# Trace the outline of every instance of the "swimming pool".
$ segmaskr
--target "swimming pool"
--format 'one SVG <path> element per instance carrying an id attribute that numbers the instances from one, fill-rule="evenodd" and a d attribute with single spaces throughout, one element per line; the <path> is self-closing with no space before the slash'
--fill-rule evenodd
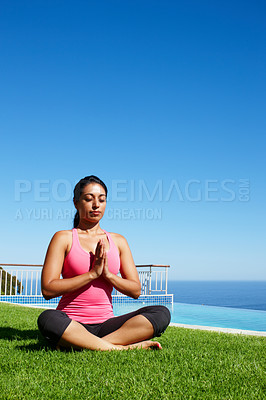
<path id="1" fill-rule="evenodd" d="M 198 326 L 223 328 L 243 330 L 266 332 L 266 311 L 255 310 L 224 307 L 211 306 L 180 303 L 175 303 L 171 304 L 165 304 L 169 309 L 171 313 L 171 323 Z M 119 315 L 136 310 L 144 306 L 150 305 L 153 303 L 139 302 L 115 303 L 113 305 L 114 314 L 118 316 Z M 59 299 L 51 299 L 55 301 L 50 304 L 41 297 L 37 295 L 35 299 L 30 299 L 35 301 L 28 304 L 23 302 L 14 301 L 14 304 L 19 304 L 26 306 L 31 306 L 42 308 L 56 308 Z M 20 301 L 23 296 L 18 296 Z M 11 296 L 13 301 L 15 296 Z M 9 299 L 4 299 L 8 302 Z"/>
<path id="2" fill-rule="evenodd" d="M 167 305 L 171 313 L 171 322 L 180 324 L 204 326 L 244 330 L 259 331 L 266 332 L 266 311 L 252 310 L 234 308 L 199 305 L 179 303 L 173 303 L 173 305 Z M 128 304 L 121 305 L 114 305 L 114 314 L 118 315 L 138 309 L 140 305 Z M 141 305 L 141 306 L 145 306 L 146 304 Z"/>

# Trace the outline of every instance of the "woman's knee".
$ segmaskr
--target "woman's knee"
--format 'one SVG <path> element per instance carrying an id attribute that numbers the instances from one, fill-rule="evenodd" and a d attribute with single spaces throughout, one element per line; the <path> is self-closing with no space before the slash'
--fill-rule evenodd
<path id="1" fill-rule="evenodd" d="M 145 316 L 152 324 L 154 329 L 154 336 L 159 336 L 165 331 L 169 324 L 171 319 L 171 315 L 169 310 L 167 307 L 159 305 L 156 305 L 152 306 L 148 306 L 143 308 L 141 314 Z"/>
<path id="2" fill-rule="evenodd" d="M 71 320 L 65 313 L 59 310 L 46 310 L 42 312 L 38 318 L 37 324 L 41 333 L 48 341 L 48 342 L 54 346 L 57 344 L 68 325 L 70 324 Z"/>
<path id="3" fill-rule="evenodd" d="M 164 330 L 167 328 L 170 323 L 171 319 L 171 314 L 168 308 L 164 306 L 160 305 L 158 305 L 157 308 L 158 312 L 159 320 L 161 323 Z"/>

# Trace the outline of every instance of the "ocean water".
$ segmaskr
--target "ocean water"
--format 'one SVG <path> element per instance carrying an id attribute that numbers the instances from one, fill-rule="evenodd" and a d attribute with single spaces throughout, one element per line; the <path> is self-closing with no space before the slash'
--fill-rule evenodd
<path id="1" fill-rule="evenodd" d="M 239 308 L 253 310 L 262 310 L 266 311 L 266 281 L 168 281 L 168 293 L 174 293 L 174 303 L 196 304 L 213 306 Z"/>

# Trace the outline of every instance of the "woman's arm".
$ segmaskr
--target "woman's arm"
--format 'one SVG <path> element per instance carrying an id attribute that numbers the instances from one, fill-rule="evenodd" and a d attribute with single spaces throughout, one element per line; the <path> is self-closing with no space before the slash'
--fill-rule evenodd
<path id="1" fill-rule="evenodd" d="M 69 237 L 70 232 L 66 231 L 58 231 L 53 237 L 48 247 L 42 272 L 41 285 L 43 295 L 46 300 L 63 295 L 63 294 L 77 290 L 100 276 L 102 273 L 104 263 L 103 260 L 103 255 L 104 249 L 101 240 L 97 245 L 95 256 L 95 260 L 93 268 L 88 272 L 71 278 L 63 279 L 59 279 L 62 271 L 65 256 L 70 236 Z"/>
<path id="2" fill-rule="evenodd" d="M 131 252 L 128 244 L 126 240 L 122 235 L 114 234 L 115 243 L 119 249 L 120 255 L 120 272 L 122 277 L 117 276 L 109 271 L 107 263 L 107 257 L 105 254 L 105 265 L 103 270 L 103 274 L 104 278 L 112 284 L 116 290 L 126 295 L 136 299 L 140 296 L 141 292 L 141 285 L 139 279 L 138 274 Z"/>

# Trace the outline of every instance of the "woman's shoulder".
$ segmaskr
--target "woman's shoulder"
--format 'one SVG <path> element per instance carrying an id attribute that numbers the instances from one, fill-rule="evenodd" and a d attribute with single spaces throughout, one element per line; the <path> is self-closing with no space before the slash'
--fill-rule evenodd
<path id="1" fill-rule="evenodd" d="M 52 240 L 63 241 L 67 241 L 72 238 L 72 230 L 62 230 L 58 231 L 53 235 Z"/>
<path id="2" fill-rule="evenodd" d="M 124 246 L 128 244 L 126 238 L 122 235 L 117 233 L 111 232 L 108 233 L 112 236 L 111 237 L 115 243 L 118 247 Z"/>
<path id="3" fill-rule="evenodd" d="M 53 236 L 50 241 L 49 248 L 52 249 L 60 250 L 64 251 L 68 250 L 71 246 L 72 242 L 72 237 L 71 230 L 63 230 L 61 231 L 57 231 Z"/>
<path id="4" fill-rule="evenodd" d="M 113 232 L 107 232 L 113 237 L 111 238 L 115 238 L 119 240 L 124 240 L 122 239 L 126 240 L 124 236 L 120 234 Z"/>

